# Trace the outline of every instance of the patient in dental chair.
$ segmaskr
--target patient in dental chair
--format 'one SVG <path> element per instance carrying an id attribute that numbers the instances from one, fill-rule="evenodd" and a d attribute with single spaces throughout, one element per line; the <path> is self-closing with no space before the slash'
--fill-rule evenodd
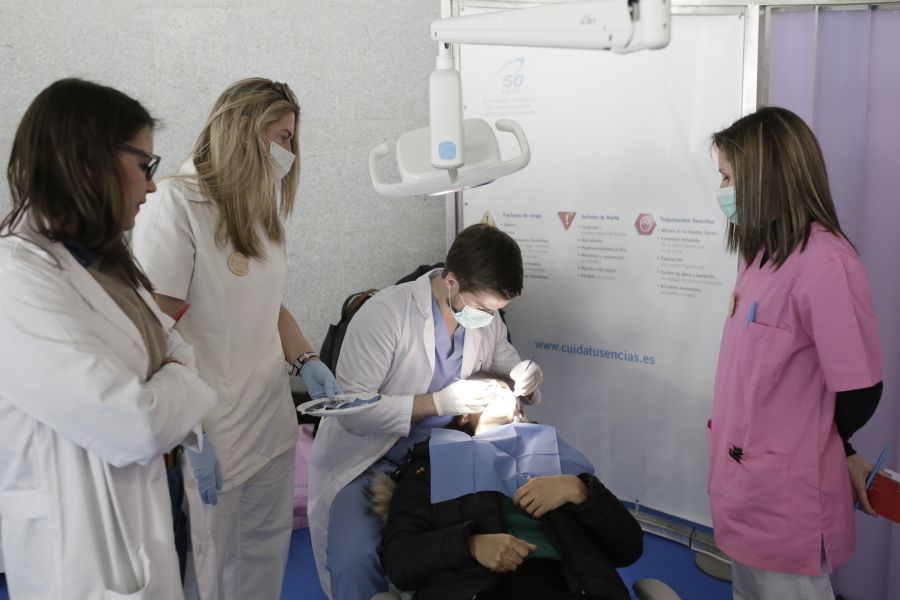
<path id="1" fill-rule="evenodd" d="M 370 487 L 374 511 L 387 519 L 380 560 L 393 583 L 402 590 L 415 590 L 414 600 L 525 599 L 555 600 L 582 598 L 609 600 L 629 600 L 630 594 L 615 569 L 635 562 L 642 553 L 642 530 L 630 513 L 600 481 L 586 458 L 558 438 L 554 428 L 526 422 L 508 385 L 498 379 L 495 396 L 482 414 L 462 415 L 449 430 L 436 430 L 430 439 L 411 449 L 402 466 L 392 475 L 377 476 Z"/>

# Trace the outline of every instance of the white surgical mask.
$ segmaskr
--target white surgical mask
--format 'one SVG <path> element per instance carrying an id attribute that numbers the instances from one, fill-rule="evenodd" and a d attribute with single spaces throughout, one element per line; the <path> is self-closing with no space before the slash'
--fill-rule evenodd
<path id="1" fill-rule="evenodd" d="M 720 208 L 731 223 L 737 225 L 736 202 L 735 186 L 729 186 L 727 187 L 719 188 L 717 191 L 717 198 Z"/>
<path id="2" fill-rule="evenodd" d="M 295 155 L 291 152 L 285 149 L 280 145 L 274 142 L 270 142 L 270 154 L 274 163 L 276 179 L 279 181 L 284 178 L 290 170 L 295 159 Z"/>
<path id="3" fill-rule="evenodd" d="M 455 319 L 460 325 L 467 329 L 475 329 L 484 327 L 490 324 L 493 318 L 493 314 L 480 310 L 476 309 L 465 304 L 460 296 L 460 299 L 463 303 L 463 309 L 458 312 L 454 312 L 449 289 L 448 291 L 448 303 Z"/>

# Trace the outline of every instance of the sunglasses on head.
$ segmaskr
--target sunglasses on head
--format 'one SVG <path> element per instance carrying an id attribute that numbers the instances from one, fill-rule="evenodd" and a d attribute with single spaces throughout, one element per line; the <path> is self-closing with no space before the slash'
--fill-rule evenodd
<path id="1" fill-rule="evenodd" d="M 285 83 L 271 81 L 270 84 L 273 89 L 277 92 L 287 101 L 293 103 L 293 102 L 289 93 L 287 84 Z"/>

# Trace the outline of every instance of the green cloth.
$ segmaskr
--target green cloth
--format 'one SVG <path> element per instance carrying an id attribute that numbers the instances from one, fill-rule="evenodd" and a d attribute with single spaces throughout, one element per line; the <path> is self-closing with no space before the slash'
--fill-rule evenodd
<path id="1" fill-rule="evenodd" d="M 502 500 L 502 508 L 507 524 L 507 532 L 511 535 L 537 546 L 527 559 L 541 559 L 562 560 L 559 551 L 555 545 L 542 529 L 540 521 L 532 517 L 526 512 L 514 504 L 510 498 L 504 496 Z"/>

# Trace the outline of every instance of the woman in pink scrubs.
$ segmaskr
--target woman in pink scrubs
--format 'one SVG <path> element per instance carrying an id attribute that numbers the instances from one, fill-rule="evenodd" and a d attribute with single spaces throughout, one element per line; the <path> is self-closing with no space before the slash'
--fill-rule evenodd
<path id="1" fill-rule="evenodd" d="M 722 178 L 718 201 L 728 219 L 728 248 L 740 256 L 740 267 L 722 337 L 709 430 L 709 496 L 717 545 L 732 558 L 735 599 L 834 598 L 828 572 L 848 560 L 854 551 L 854 497 L 858 497 L 865 512 L 874 514 L 865 495 L 865 478 L 872 467 L 854 452 L 848 440 L 873 414 L 881 395 L 882 353 L 868 278 L 858 255 L 840 228 L 829 188 L 824 161 L 814 134 L 798 116 L 784 109 L 767 106 L 713 135 Z"/>

